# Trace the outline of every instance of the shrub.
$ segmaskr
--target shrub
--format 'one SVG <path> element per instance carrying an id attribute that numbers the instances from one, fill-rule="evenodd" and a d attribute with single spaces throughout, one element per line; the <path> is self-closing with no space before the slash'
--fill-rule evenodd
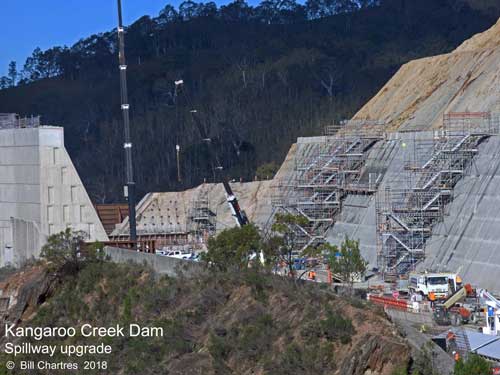
<path id="1" fill-rule="evenodd" d="M 256 299 L 262 302 L 265 302 L 267 297 L 266 291 L 269 286 L 268 280 L 265 275 L 261 273 L 255 269 L 250 269 L 244 273 L 244 281 L 246 285 L 250 286 L 254 295 Z"/>
<path id="2" fill-rule="evenodd" d="M 454 371 L 454 375 L 489 375 L 492 373 L 491 368 L 489 362 L 482 358 L 471 353 L 466 361 L 459 360 L 456 363 Z"/>
<path id="3" fill-rule="evenodd" d="M 351 320 L 343 317 L 329 310 L 326 313 L 326 318 L 321 320 L 310 323 L 302 332 L 303 335 L 309 338 L 317 338 L 322 337 L 332 341 L 339 340 L 341 343 L 346 344 L 350 342 L 352 336 L 355 332 Z"/>
<path id="4" fill-rule="evenodd" d="M 257 179 L 261 180 L 265 180 L 272 179 L 278 170 L 279 169 L 279 165 L 278 164 L 274 162 L 270 162 L 262 165 L 258 167 L 256 171 L 256 175 Z"/>
<path id="5" fill-rule="evenodd" d="M 243 353 L 253 359 L 258 358 L 265 352 L 270 349 L 270 345 L 272 336 L 272 331 L 274 327 L 274 323 L 272 318 L 269 314 L 264 314 L 257 318 L 255 322 L 250 323 L 241 328 L 238 338 L 238 349 Z"/>
<path id="6" fill-rule="evenodd" d="M 225 360 L 230 352 L 231 347 L 226 341 L 224 337 L 220 337 L 215 334 L 211 333 L 209 337 L 208 348 L 209 352 L 215 361 L 221 361 Z"/>

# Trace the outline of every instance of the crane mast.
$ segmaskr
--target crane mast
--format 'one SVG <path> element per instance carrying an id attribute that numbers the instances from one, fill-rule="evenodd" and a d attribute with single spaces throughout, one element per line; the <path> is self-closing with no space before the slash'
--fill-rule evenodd
<path id="1" fill-rule="evenodd" d="M 135 191 L 135 185 L 133 172 L 132 153 L 132 145 L 130 131 L 129 109 L 126 72 L 127 68 L 125 56 L 125 47 L 124 32 L 121 0 L 117 0 L 118 12 L 118 30 L 117 28 L 119 47 L 119 61 L 120 81 L 121 103 L 121 109 L 123 117 L 124 127 L 124 147 L 126 167 L 126 195 L 128 199 L 129 218 L 130 238 L 131 241 L 137 241 L 136 224 Z"/>

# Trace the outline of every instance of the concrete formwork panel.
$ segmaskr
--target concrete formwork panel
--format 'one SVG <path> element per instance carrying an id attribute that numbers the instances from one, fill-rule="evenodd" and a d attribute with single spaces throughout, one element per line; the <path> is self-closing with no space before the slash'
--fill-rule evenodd
<path id="1" fill-rule="evenodd" d="M 39 154 L 37 149 L 31 146 L 19 146 L 9 147 L 5 146 L 0 148 L 0 159 L 3 165 L 7 166 L 8 165 L 12 166 L 21 165 L 38 165 L 39 161 Z"/>
<path id="2" fill-rule="evenodd" d="M 0 184 L 10 184 L 14 183 L 23 184 L 37 184 L 40 175 L 38 165 L 6 165 L 0 165 Z"/>
<path id="3" fill-rule="evenodd" d="M 13 135 L 14 137 L 14 146 L 39 146 L 39 133 L 37 128 L 27 128 L 25 129 L 14 129 Z"/>

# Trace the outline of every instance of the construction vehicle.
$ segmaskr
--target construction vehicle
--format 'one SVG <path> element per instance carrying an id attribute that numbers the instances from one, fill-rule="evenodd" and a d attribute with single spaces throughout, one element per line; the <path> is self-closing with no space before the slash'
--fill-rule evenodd
<path id="1" fill-rule="evenodd" d="M 485 305 L 484 312 L 486 325 L 481 329 L 484 334 L 494 335 L 498 335 L 500 328 L 500 301 L 491 294 L 485 289 L 478 290 L 478 296 L 480 300 L 484 300 Z"/>
<path id="2" fill-rule="evenodd" d="M 450 294 L 457 290 L 458 285 L 457 282 L 458 274 L 450 273 L 409 273 L 408 288 L 411 293 L 416 293 L 428 297 L 432 291 L 437 299 L 446 299 Z"/>
<path id="3" fill-rule="evenodd" d="M 210 162 L 216 162 L 213 167 L 217 180 L 222 182 L 225 191 L 226 199 L 231 211 L 231 213 L 236 222 L 239 227 L 243 226 L 249 223 L 249 221 L 245 213 L 240 206 L 237 198 L 233 192 L 226 176 L 222 172 L 223 168 L 213 149 L 212 140 L 208 135 L 205 128 L 201 122 L 198 116 L 197 110 L 193 109 L 190 112 L 203 141 L 207 143 Z M 183 80 L 174 81 L 176 94 L 184 85 Z M 185 92 L 183 91 L 189 106 L 192 102 Z"/>
<path id="4" fill-rule="evenodd" d="M 448 297 L 447 299 L 440 303 L 437 303 L 434 307 L 434 319 L 438 325 L 451 325 L 455 326 L 468 323 L 475 312 L 475 308 L 471 305 L 464 302 L 467 297 L 472 297 L 476 294 L 470 284 L 466 284 Z"/>

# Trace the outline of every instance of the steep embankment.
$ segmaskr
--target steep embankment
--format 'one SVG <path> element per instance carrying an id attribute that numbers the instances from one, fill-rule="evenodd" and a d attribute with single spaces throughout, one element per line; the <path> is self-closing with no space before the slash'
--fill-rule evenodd
<path id="1" fill-rule="evenodd" d="M 127 325 L 136 322 L 146 327 L 155 326 L 164 328 L 164 337 L 136 338 L 108 338 L 101 340 L 112 347 L 113 353 L 107 356 L 89 355 L 71 360 L 81 363 L 85 360 L 108 360 L 108 373 L 123 374 L 274 374 L 353 374 L 391 375 L 396 368 L 405 368 L 409 361 L 408 347 L 389 322 L 375 309 L 360 300 L 342 299 L 316 285 L 296 286 L 288 280 L 250 272 L 237 276 L 209 275 L 194 279 L 157 279 L 145 269 L 135 266 L 104 263 L 94 263 L 87 266 L 76 276 L 69 276 L 56 290 L 54 295 L 41 303 L 34 316 L 21 319 L 21 326 L 80 326 L 87 323 L 97 326 Z M 95 344 L 102 341 L 94 338 L 75 337 L 66 339 L 44 339 L 43 344 Z M 56 362 L 64 358 L 57 354 L 50 361 Z M 29 355 L 30 360 L 43 359 L 39 356 Z"/>
<path id="2" fill-rule="evenodd" d="M 385 120 L 393 130 L 426 129 L 439 127 L 442 123 L 443 114 L 449 112 L 478 111 L 489 111 L 497 108 L 500 92 L 498 88 L 500 82 L 498 64 L 500 60 L 500 20 L 492 28 L 469 39 L 451 53 L 412 61 L 402 66 L 399 70 L 375 96 L 356 114 L 355 118 L 368 118 Z"/>
<path id="3" fill-rule="evenodd" d="M 0 313 L 2 322 L 9 323 L 16 323 L 31 319 L 37 310 L 40 304 L 52 295 L 56 285 L 56 279 L 48 271 L 44 266 L 35 266 L 22 269 L 10 275 L 0 282 Z M 3 336 L 5 325 L 0 325 L 0 336 Z"/>

